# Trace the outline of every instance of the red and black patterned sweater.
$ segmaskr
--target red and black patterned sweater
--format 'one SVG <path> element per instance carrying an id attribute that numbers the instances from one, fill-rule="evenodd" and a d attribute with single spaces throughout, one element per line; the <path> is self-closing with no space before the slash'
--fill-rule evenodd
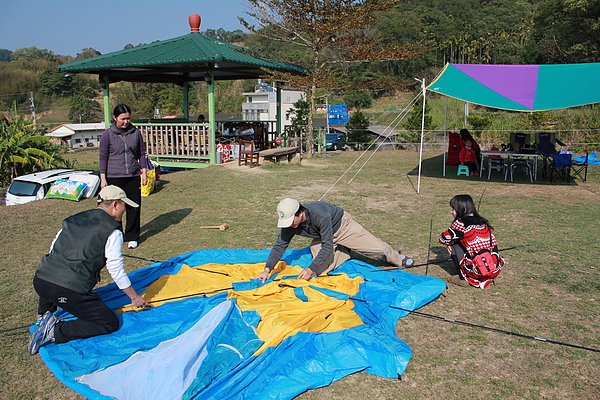
<path id="1" fill-rule="evenodd" d="M 458 220 L 455 220 L 449 229 L 441 234 L 439 241 L 442 244 L 449 246 L 460 243 L 467 254 L 472 257 L 480 251 L 485 249 L 497 251 L 497 243 L 496 239 L 488 225 L 482 224 L 472 224 L 466 225 L 462 222 Z"/>

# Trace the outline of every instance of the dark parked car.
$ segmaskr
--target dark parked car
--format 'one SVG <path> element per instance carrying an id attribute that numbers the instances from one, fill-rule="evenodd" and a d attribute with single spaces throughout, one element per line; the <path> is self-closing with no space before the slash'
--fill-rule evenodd
<path id="1" fill-rule="evenodd" d="M 346 143 L 347 143 L 345 134 L 330 133 L 326 135 L 326 144 L 325 148 L 329 151 L 344 150 L 346 149 Z"/>

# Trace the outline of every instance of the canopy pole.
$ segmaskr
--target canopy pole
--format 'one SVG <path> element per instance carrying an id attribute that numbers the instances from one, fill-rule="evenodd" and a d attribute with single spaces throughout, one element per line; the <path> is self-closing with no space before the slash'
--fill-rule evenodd
<path id="1" fill-rule="evenodd" d="M 447 129 L 448 123 L 447 125 L 448 104 L 448 98 L 449 97 L 445 96 L 445 104 L 444 125 L 444 145 L 443 166 L 443 174 L 444 178 L 446 175 L 446 168 L 447 152 L 448 148 Z"/>
<path id="2" fill-rule="evenodd" d="M 187 81 L 183 83 L 182 88 L 182 109 L 183 117 L 187 120 L 185 121 L 189 121 L 189 82 Z"/>
<path id="3" fill-rule="evenodd" d="M 110 108 L 110 96 L 109 85 L 110 81 L 108 76 L 100 76 L 101 83 L 100 81 L 103 92 L 103 99 L 104 115 L 105 129 L 111 126 L 112 120 L 112 116 Z"/>
<path id="4" fill-rule="evenodd" d="M 422 108 L 421 139 L 420 143 L 419 162 L 418 177 L 417 188 L 417 192 L 419 195 L 420 191 L 421 174 L 422 168 L 423 144 L 424 140 L 424 124 L 425 120 L 426 98 L 426 93 L 425 78 L 421 81 L 422 95 L 423 100 Z"/>
<path id="5" fill-rule="evenodd" d="M 214 88 L 214 72 L 210 71 L 205 78 L 207 80 L 208 88 L 208 105 L 209 133 L 210 141 L 209 145 L 210 157 L 210 164 L 216 164 L 216 150 L 215 113 Z"/>

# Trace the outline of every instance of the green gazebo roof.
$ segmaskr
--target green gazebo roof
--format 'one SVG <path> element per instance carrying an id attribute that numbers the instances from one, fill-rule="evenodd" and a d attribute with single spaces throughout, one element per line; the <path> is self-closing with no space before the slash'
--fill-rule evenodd
<path id="1" fill-rule="evenodd" d="M 136 82 L 168 82 L 181 84 L 187 81 L 195 81 L 204 80 L 208 72 L 212 72 L 215 80 L 254 79 L 268 74 L 268 70 L 278 71 L 295 74 L 305 73 L 304 67 L 255 56 L 244 48 L 210 38 L 198 32 L 193 32 L 182 36 L 135 47 L 98 56 L 60 66 L 59 71 L 67 73 L 90 73 L 108 77 L 111 82 L 125 81 Z"/>

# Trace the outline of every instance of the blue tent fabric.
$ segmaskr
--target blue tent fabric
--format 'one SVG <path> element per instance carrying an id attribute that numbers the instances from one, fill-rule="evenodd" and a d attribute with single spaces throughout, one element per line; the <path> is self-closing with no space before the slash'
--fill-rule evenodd
<path id="1" fill-rule="evenodd" d="M 587 160 L 589 165 L 600 165 L 600 159 L 596 159 L 596 157 L 598 153 L 598 151 L 594 151 L 588 155 L 588 160 Z M 579 156 L 573 158 L 573 161 L 580 163 L 585 163 L 586 156 Z"/>
<path id="2" fill-rule="evenodd" d="M 225 293 L 203 297 L 192 297 L 170 302 L 143 312 L 128 312 L 120 315 L 121 328 L 113 334 L 73 341 L 59 345 L 49 344 L 40 348 L 40 355 L 50 370 L 69 388 L 90 399 L 112 398 L 83 383 L 88 380 L 101 381 L 106 386 L 126 384 L 127 379 L 120 375 L 112 376 L 111 371 L 126 371 L 130 363 L 141 357 L 150 357 L 153 352 L 156 359 L 161 359 L 160 349 L 178 341 L 188 343 L 184 335 L 195 335 L 193 329 L 201 329 L 207 324 L 198 322 L 218 313 L 207 338 L 199 347 L 182 351 L 191 354 L 189 363 L 184 363 L 183 371 L 170 379 L 182 380 L 181 385 L 169 392 L 154 392 L 155 398 L 216 399 L 273 399 L 292 398 L 310 389 L 321 387 L 350 374 L 361 371 L 389 378 L 398 378 L 406 369 L 412 353 L 408 345 L 396 337 L 395 324 L 408 312 L 388 307 L 395 306 L 412 311 L 436 299 L 445 289 L 445 283 L 437 278 L 400 271 L 378 272 L 379 268 L 357 260 L 350 260 L 341 265 L 335 272 L 344 273 L 351 277 L 360 276 L 365 280 L 354 297 L 365 301 L 354 301 L 354 310 L 365 324 L 335 332 L 301 332 L 287 338 L 277 346 L 268 348 L 257 356 L 253 354 L 263 343 L 256 334 L 255 329 L 261 318 L 255 311 L 241 311 L 234 300 L 228 300 Z M 190 252 L 130 273 L 132 283 L 140 293 L 160 276 L 176 273 L 184 263 L 192 266 L 210 263 L 230 264 L 264 262 L 270 250 L 236 250 L 210 249 Z M 113 283 L 95 291 L 113 308 L 130 302 Z M 288 265 L 309 266 L 312 258 L 309 249 L 287 250 L 283 259 Z M 152 374 L 161 371 L 161 365 L 155 365 L 141 370 L 138 382 L 153 381 Z M 235 290 L 251 290 L 261 284 L 254 281 L 234 283 Z M 347 294 L 321 289 L 328 296 L 340 299 L 348 298 Z M 136 398 L 125 385 L 117 398 Z M 303 291 L 295 291 L 297 298 L 303 299 Z M 151 394 L 144 394 L 144 398 L 152 398 Z"/>

